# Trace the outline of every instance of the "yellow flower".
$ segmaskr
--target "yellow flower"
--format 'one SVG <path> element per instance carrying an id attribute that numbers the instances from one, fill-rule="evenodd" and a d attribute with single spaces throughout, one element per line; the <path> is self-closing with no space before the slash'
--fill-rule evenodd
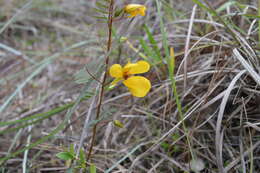
<path id="1" fill-rule="evenodd" d="M 123 67 L 119 64 L 115 64 L 111 66 L 109 71 L 110 75 L 111 76 L 115 78 L 115 79 L 112 83 L 112 85 L 114 85 L 118 82 L 123 80 L 123 84 L 128 88 L 132 95 L 138 97 L 142 97 L 146 96 L 150 89 L 151 89 L 151 85 L 150 81 L 146 78 L 141 76 L 132 76 L 135 74 L 140 74 L 149 71 L 150 67 L 149 63 L 145 61 L 139 61 L 135 63 L 128 63 Z"/>
<path id="2" fill-rule="evenodd" d="M 130 5 L 126 5 L 124 8 L 125 13 L 127 13 L 131 16 L 127 16 L 130 18 L 135 17 L 137 15 L 145 16 L 146 7 L 144 5 L 136 4 L 128 4 Z"/>

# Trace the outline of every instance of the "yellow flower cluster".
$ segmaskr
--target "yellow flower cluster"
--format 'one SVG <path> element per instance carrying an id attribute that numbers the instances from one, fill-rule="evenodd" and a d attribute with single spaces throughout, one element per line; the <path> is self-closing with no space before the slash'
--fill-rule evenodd
<path id="1" fill-rule="evenodd" d="M 151 88 L 151 84 L 150 82 L 147 78 L 140 76 L 134 76 L 135 74 L 139 74 L 147 72 L 150 68 L 150 64 L 148 62 L 144 61 L 139 61 L 135 63 L 128 63 L 124 66 L 123 67 L 119 64 L 115 64 L 110 67 L 109 72 L 110 76 L 114 77 L 116 79 L 111 83 L 111 87 L 117 84 L 118 82 L 122 81 L 123 84 L 128 88 L 132 95 L 138 97 L 145 97 Z M 128 15 L 129 19 L 138 15 L 145 16 L 146 8 L 144 5 L 136 4 L 128 4 L 130 5 L 126 5 L 123 9 L 124 13 L 130 14 Z"/>
<path id="2" fill-rule="evenodd" d="M 146 8 L 144 5 L 136 4 L 128 4 L 130 5 L 126 5 L 124 9 L 125 13 L 129 14 L 131 16 L 127 16 L 130 18 L 134 17 L 138 15 L 145 16 Z"/>
<path id="3" fill-rule="evenodd" d="M 124 85 L 128 88 L 132 95 L 138 97 L 142 97 L 146 96 L 150 89 L 151 89 L 151 85 L 150 81 L 146 78 L 141 76 L 134 76 L 132 75 L 144 73 L 150 70 L 150 65 L 148 62 L 144 61 L 139 61 L 135 63 L 128 63 L 123 67 L 119 64 L 115 64 L 111 66 L 109 71 L 110 75 L 111 76 L 115 78 L 115 79 L 112 83 L 112 85 L 116 85 L 119 81 L 122 81 Z"/>

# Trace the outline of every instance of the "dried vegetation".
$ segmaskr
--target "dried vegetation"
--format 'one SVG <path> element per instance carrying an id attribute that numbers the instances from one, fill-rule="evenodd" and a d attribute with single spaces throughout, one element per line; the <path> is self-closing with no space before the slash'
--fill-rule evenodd
<path id="1" fill-rule="evenodd" d="M 152 70 L 145 76 L 152 81 L 153 87 L 149 95 L 141 99 L 130 96 L 126 89 L 120 86 L 106 92 L 100 121 L 98 127 L 96 141 L 91 161 L 95 164 L 99 172 L 131 172 L 135 173 L 170 172 L 200 172 L 204 173 L 233 172 L 260 172 L 260 143 L 259 139 L 260 123 L 260 112 L 259 39 L 258 10 L 256 1 L 196 1 L 148 0 L 143 2 L 147 7 L 147 16 L 115 22 L 116 34 L 113 39 L 113 49 L 111 53 L 111 62 L 126 64 L 128 57 L 133 61 L 145 58 L 153 65 Z M 31 172 L 65 172 L 68 166 L 54 155 L 73 144 L 76 148 L 81 140 L 86 153 L 90 144 L 92 122 L 94 115 L 88 115 L 89 106 L 95 109 L 95 104 L 91 104 L 98 83 L 88 75 L 86 69 L 99 79 L 103 62 L 107 36 L 105 23 L 93 16 L 95 1 L 79 0 L 47 0 L 31 1 L 5 0 L 0 2 L 0 133 L 1 172 L 21 172 L 25 168 Z M 176 100 L 172 90 L 172 82 L 169 77 L 166 57 L 164 33 L 167 39 L 166 46 L 175 48 L 175 71 L 174 76 L 183 116 L 179 116 Z M 113 120 L 119 120 L 124 124 L 124 128 L 119 128 L 113 125 Z M 128 38 L 128 42 L 119 42 L 120 35 Z M 117 6 L 123 6 L 125 2 L 117 1 Z M 90 127 L 84 126 L 84 122 L 91 122 Z M 160 4 L 161 12 L 157 12 Z"/>

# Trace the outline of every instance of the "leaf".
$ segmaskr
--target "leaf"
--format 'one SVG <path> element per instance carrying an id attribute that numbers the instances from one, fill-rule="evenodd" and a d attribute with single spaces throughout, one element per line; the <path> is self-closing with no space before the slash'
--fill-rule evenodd
<path id="1" fill-rule="evenodd" d="M 86 161 L 85 153 L 83 149 L 80 149 L 79 157 L 80 161 L 80 163 L 85 163 Z"/>
<path id="2" fill-rule="evenodd" d="M 74 158 L 73 154 L 72 154 L 69 152 L 61 152 L 55 155 L 57 156 L 57 157 L 62 160 L 67 160 L 65 161 L 69 160 L 72 160 Z"/>
<path id="3" fill-rule="evenodd" d="M 80 149 L 79 154 L 79 163 L 81 168 L 85 169 L 86 167 L 86 158 L 85 153 L 83 149 Z"/>
<path id="4" fill-rule="evenodd" d="M 108 18 L 109 17 L 96 16 L 91 16 L 94 18 L 102 20 L 107 20 Z"/>
<path id="5" fill-rule="evenodd" d="M 98 8 L 93 8 L 93 10 L 99 13 L 106 14 L 108 14 L 108 11 L 103 10 Z"/>
<path id="6" fill-rule="evenodd" d="M 198 0 L 192 0 L 192 1 L 202 8 L 210 13 L 211 13 L 212 16 L 216 16 L 218 14 L 213 10 L 212 10 Z"/>
<path id="7" fill-rule="evenodd" d="M 90 164 L 90 173 L 96 173 L 96 166 L 94 164 Z"/>
<path id="8" fill-rule="evenodd" d="M 106 4 L 104 4 L 98 1 L 96 1 L 96 6 L 100 8 L 107 9 L 110 7 Z M 106 3 L 108 2 L 103 2 Z"/>
<path id="9" fill-rule="evenodd" d="M 119 127 L 120 128 L 124 128 L 123 122 L 122 124 L 119 120 L 114 120 L 113 122 L 115 126 Z"/>
<path id="10" fill-rule="evenodd" d="M 121 15 L 122 13 L 123 15 L 124 10 L 122 9 L 118 9 L 120 10 L 116 10 L 114 16 L 115 17 L 117 17 Z"/>
<path id="11" fill-rule="evenodd" d="M 170 144 L 166 142 L 162 142 L 161 145 L 162 148 L 166 151 L 169 149 L 170 145 Z"/>
<path id="12" fill-rule="evenodd" d="M 149 47 L 146 41 L 141 38 L 140 39 L 140 43 L 143 49 L 145 54 L 150 58 L 150 57 L 154 59 L 155 59 L 156 62 L 156 58 L 154 58 L 155 56 L 154 57 L 155 54 L 153 50 L 151 50 L 153 49 Z"/>
<path id="13" fill-rule="evenodd" d="M 234 1 L 229 1 L 227 2 L 222 5 L 217 9 L 215 10 L 219 13 L 225 10 L 231 6 L 237 3 Z"/>
<path id="14" fill-rule="evenodd" d="M 81 70 L 74 74 L 75 82 L 78 84 L 82 84 L 87 82 L 90 78 L 90 77 L 87 72 L 83 69 L 81 69 Z"/>
<path id="15" fill-rule="evenodd" d="M 251 14 L 243 14 L 241 15 L 245 16 L 249 18 L 260 19 L 260 16 L 255 15 Z"/>
<path id="16" fill-rule="evenodd" d="M 156 55 L 157 60 L 161 60 L 160 50 L 157 45 L 158 45 L 158 44 L 154 38 L 151 32 L 147 26 L 145 24 L 144 29 L 145 31 L 148 36 L 148 38 L 153 48 L 153 49 L 155 52 L 157 56 Z"/>
<path id="17" fill-rule="evenodd" d="M 69 152 L 73 155 L 75 155 L 75 152 L 73 144 L 71 144 L 70 147 Z"/>

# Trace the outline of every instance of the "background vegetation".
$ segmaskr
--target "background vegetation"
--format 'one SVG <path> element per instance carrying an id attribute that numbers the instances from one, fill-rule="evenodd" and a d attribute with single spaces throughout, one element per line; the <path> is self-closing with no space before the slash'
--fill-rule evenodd
<path id="1" fill-rule="evenodd" d="M 96 0 L 1 0 L 0 5 L 0 156 L 0 172 L 70 172 L 81 158 L 82 167 L 86 166 L 88 171 L 96 172 L 150 172 L 206 172 L 212 173 L 222 172 L 253 173 L 260 172 L 260 151 L 259 130 L 260 96 L 259 86 L 260 82 L 259 69 L 260 31 L 258 2 L 254 0 L 199 0 L 188 1 L 180 0 L 163 0 L 123 1 L 115 0 L 115 5 L 120 8 L 129 3 L 138 3 L 146 5 L 147 13 L 145 17 L 125 18 L 114 22 L 112 49 L 109 53 L 110 57 L 110 65 L 116 63 L 124 64 L 128 61 L 147 60 L 153 68 L 145 75 L 152 83 L 152 89 L 145 98 L 133 98 L 124 87 L 118 86 L 110 90 L 106 89 L 103 101 L 100 118 L 95 120 L 96 103 L 98 83 L 93 77 L 99 79 L 104 68 L 104 60 L 106 55 L 107 25 L 103 18 L 107 11 L 100 7 L 108 2 Z M 92 135 L 92 126 L 98 123 L 94 147 L 90 161 L 83 158 L 88 152 Z M 67 151 L 74 152 L 79 157 L 65 161 L 55 155 Z M 120 39 L 123 35 L 127 40 Z M 108 82 L 113 80 L 108 77 Z"/>

